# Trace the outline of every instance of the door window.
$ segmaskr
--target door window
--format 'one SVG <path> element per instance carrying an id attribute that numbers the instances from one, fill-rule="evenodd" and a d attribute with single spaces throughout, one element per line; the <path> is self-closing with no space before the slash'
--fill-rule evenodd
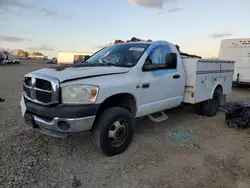
<path id="1" fill-rule="evenodd" d="M 160 68 L 158 67 L 164 68 L 168 68 L 167 64 L 166 63 L 166 57 L 168 53 L 171 53 L 171 50 L 169 46 L 163 45 L 165 46 L 160 46 L 156 48 L 151 52 L 146 61 L 146 65 L 147 64 L 151 66 L 153 67 L 151 68 Z"/>

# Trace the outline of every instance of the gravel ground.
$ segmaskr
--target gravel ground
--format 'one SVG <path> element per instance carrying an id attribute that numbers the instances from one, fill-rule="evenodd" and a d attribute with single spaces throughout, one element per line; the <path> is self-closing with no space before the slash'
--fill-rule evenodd
<path id="1" fill-rule="evenodd" d="M 230 188 L 250 188 L 250 130 L 239 130 L 229 129 L 224 122 L 224 113 L 219 113 L 216 117 L 210 118 L 202 117 L 194 114 L 190 107 L 180 107 L 167 112 L 169 119 L 164 122 L 156 124 L 148 120 L 138 120 L 134 139 L 127 151 L 122 154 L 112 157 L 105 157 L 93 148 L 90 136 L 65 140 L 48 137 L 34 131 L 23 123 L 19 106 L 22 76 L 26 73 L 47 65 L 21 65 L 0 66 L 0 97 L 4 98 L 5 102 L 0 104 L 0 187 L 21 187 L 25 188 L 50 187 L 60 188 L 81 187 L 111 187 L 128 188 L 132 187 L 173 188 L 209 188 L 221 187 Z M 228 98 L 232 100 L 243 100 L 250 102 L 250 88 L 236 88 Z M 184 145 L 179 145 L 172 141 L 169 135 L 173 131 L 186 131 L 192 135 Z"/>

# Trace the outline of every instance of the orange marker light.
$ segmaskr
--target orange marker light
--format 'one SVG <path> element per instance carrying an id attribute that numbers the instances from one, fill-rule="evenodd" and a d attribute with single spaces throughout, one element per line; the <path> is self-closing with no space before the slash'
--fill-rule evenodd
<path id="1" fill-rule="evenodd" d="M 90 92 L 90 99 L 94 99 L 96 97 L 97 93 L 97 89 L 91 89 Z"/>

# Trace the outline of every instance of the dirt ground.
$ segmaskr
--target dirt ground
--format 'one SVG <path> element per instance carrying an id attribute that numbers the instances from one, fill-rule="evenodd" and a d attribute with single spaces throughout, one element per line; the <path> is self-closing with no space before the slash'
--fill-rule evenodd
<path id="1" fill-rule="evenodd" d="M 148 120 L 137 120 L 136 133 L 133 141 L 129 148 L 122 154 L 112 157 L 106 157 L 94 149 L 91 142 L 91 136 L 63 140 L 54 138 L 37 133 L 23 123 L 19 106 L 20 95 L 22 87 L 22 77 L 26 73 L 47 65 L 20 65 L 0 66 L 0 97 L 4 98 L 5 102 L 0 104 L 0 187 L 6 188 L 11 187 L 36 188 L 40 187 L 47 188 L 59 188 L 84 187 L 99 188 L 103 187 L 134 188 L 216 188 L 250 188 L 250 130 L 239 130 L 229 129 L 224 122 L 224 115 L 221 111 L 216 117 L 208 118 L 196 115 L 190 107 L 180 107 L 167 112 L 169 119 L 161 123 L 154 123 Z M 230 100 L 244 100 L 250 103 L 250 88 L 236 88 L 228 98 Z M 173 131 L 189 132 L 191 135 L 186 143 L 181 139 L 181 144 L 172 140 L 170 136 Z"/>

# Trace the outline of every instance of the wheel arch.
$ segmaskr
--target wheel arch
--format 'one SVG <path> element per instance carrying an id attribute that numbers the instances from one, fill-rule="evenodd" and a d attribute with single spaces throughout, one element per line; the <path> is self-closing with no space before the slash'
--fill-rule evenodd
<path id="1" fill-rule="evenodd" d="M 215 85 L 212 91 L 210 98 L 211 100 L 213 97 L 215 92 L 218 91 L 223 95 L 224 93 L 222 85 L 219 83 Z"/>
<path id="2" fill-rule="evenodd" d="M 96 115 L 97 118 L 96 119 L 94 123 L 95 126 L 95 124 L 96 121 L 100 115 L 102 113 L 107 109 L 113 107 L 122 107 L 130 111 L 135 118 L 137 110 L 136 99 L 134 95 L 130 93 L 118 93 L 120 94 L 115 94 L 110 96 L 107 98 L 101 103 Z M 91 130 L 93 129 L 93 126 Z"/>

